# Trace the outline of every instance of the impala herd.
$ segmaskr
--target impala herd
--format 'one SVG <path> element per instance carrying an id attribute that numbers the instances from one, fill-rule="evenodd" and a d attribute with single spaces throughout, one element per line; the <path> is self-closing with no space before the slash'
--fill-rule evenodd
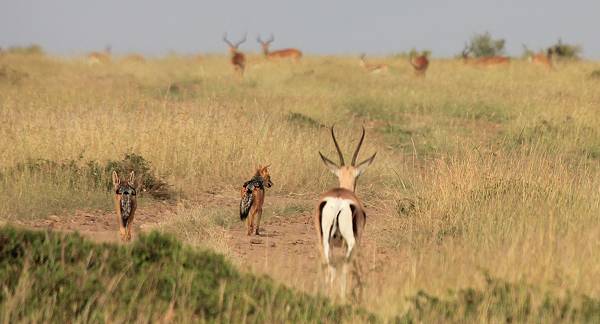
<path id="1" fill-rule="evenodd" d="M 270 45 L 275 39 L 272 33 L 268 40 L 263 40 L 258 34 L 257 39 L 265 59 L 269 60 L 288 59 L 294 62 L 299 62 L 303 55 L 302 51 L 296 48 L 287 48 L 275 50 L 270 50 Z M 472 57 L 470 47 L 467 44 L 461 53 L 462 61 L 465 65 L 477 67 L 485 67 L 506 66 L 510 64 L 511 60 L 508 56 L 494 56 Z M 246 56 L 238 47 L 247 40 L 247 34 L 237 42 L 231 42 L 227 37 L 226 32 L 221 39 L 228 45 L 230 56 L 230 63 L 237 75 L 243 77 L 247 65 L 246 60 Z M 410 53 L 408 61 L 414 72 L 417 77 L 424 77 L 429 67 L 430 62 L 427 53 L 420 54 Z M 553 55 L 553 49 L 549 48 L 546 52 L 537 53 L 529 56 L 528 61 L 533 64 L 542 66 L 550 70 L 554 70 Z M 366 54 L 362 53 L 359 57 L 359 65 L 368 73 L 374 74 L 387 73 L 390 69 L 389 65 L 382 63 L 371 63 L 366 60 Z M 92 52 L 87 55 L 87 60 L 90 65 L 106 64 L 111 62 L 111 48 L 109 44 L 103 52 Z M 123 58 L 123 62 L 140 63 L 145 62 L 145 58 L 141 55 L 137 54 L 131 54 Z"/>

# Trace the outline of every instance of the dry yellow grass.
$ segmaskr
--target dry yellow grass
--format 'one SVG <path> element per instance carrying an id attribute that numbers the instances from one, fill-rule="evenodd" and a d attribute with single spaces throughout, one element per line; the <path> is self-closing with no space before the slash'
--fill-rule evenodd
<path id="1" fill-rule="evenodd" d="M 331 156 L 332 148 L 325 126 L 336 123 L 344 151 L 351 151 L 362 123 L 369 132 L 362 152 L 379 151 L 374 165 L 359 182 L 359 192 L 378 217 L 368 231 L 378 234 L 377 243 L 393 252 L 397 259 L 370 282 L 364 303 L 382 315 L 397 315 L 407 303 L 403 298 L 423 289 L 441 295 L 449 289 L 481 285 L 481 271 L 512 282 L 521 281 L 560 293 L 569 290 L 600 297 L 600 167 L 600 82 L 587 77 L 599 65 L 594 62 L 564 63 L 551 72 L 516 60 L 508 67 L 489 69 L 472 68 L 454 60 L 432 60 L 426 78 L 414 78 L 406 59 L 386 58 L 391 73 L 384 75 L 367 75 L 353 57 L 306 57 L 298 64 L 265 62 L 258 56 L 251 56 L 244 80 L 235 78 L 226 56 L 203 56 L 202 61 L 178 56 L 147 60 L 144 64 L 115 63 L 90 66 L 79 60 L 5 55 L 0 60 L 0 91 L 0 169 L 3 175 L 0 184 L 0 218 L 15 218 L 41 214 L 48 205 L 56 209 L 102 206 L 107 194 L 96 188 L 89 193 L 73 192 L 73 187 L 60 178 L 14 169 L 29 159 L 96 161 L 115 160 L 132 151 L 152 162 L 153 168 L 187 198 L 204 191 L 233 191 L 259 163 L 271 163 L 275 195 L 301 194 L 314 195 L 335 184 L 317 157 L 318 149 Z M 180 230 L 191 222 L 206 222 L 198 211 L 181 210 L 183 224 L 169 224 L 189 242 L 205 244 L 192 238 L 202 234 L 215 239 L 212 246 L 225 251 L 219 232 L 199 233 Z"/>

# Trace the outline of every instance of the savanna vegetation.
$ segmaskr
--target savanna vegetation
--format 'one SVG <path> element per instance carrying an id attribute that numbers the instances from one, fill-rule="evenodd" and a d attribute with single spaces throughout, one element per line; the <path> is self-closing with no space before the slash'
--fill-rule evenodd
<path id="1" fill-rule="evenodd" d="M 600 274 L 600 84 L 595 61 L 559 62 L 554 72 L 515 59 L 507 66 L 492 68 L 471 67 L 458 60 L 432 60 L 425 78 L 415 78 L 405 58 L 377 58 L 390 66 L 389 74 L 367 75 L 356 57 L 303 57 L 300 63 L 267 62 L 259 55 L 249 55 L 244 79 L 236 77 L 226 55 L 170 56 L 132 63 L 114 58 L 111 63 L 90 65 L 85 60 L 14 52 L 0 55 L 0 218 L 7 223 L 43 218 L 51 214 L 66 218 L 75 210 L 110 210 L 110 171 L 135 169 L 144 179 L 140 208 L 156 199 L 179 207 L 160 231 L 169 233 L 144 235 L 129 246 L 99 245 L 71 235 L 38 233 L 6 228 L 0 232 L 0 312 L 3 322 L 56 320 L 100 321 L 161 320 L 167 315 L 179 320 L 236 321 L 398 321 L 593 322 L 599 320 Z M 334 124 L 344 152 L 352 152 L 362 124 L 368 130 L 361 157 L 377 150 L 375 162 L 358 183 L 357 193 L 366 203 L 369 216 L 365 236 L 390 258 L 382 267 L 371 266 L 373 257 L 363 251 L 362 293 L 351 308 L 329 300 L 313 287 L 286 287 L 259 274 L 240 271 L 222 256 L 206 249 L 213 248 L 235 260 L 220 234 L 238 221 L 236 212 L 195 201 L 206 192 L 238 197 L 239 187 L 257 165 L 270 163 L 273 182 L 269 197 L 303 198 L 271 212 L 290 218 L 313 207 L 304 203 L 336 184 L 316 152 L 336 156 L 326 127 Z M 284 273 L 275 279 L 292 285 Z"/>

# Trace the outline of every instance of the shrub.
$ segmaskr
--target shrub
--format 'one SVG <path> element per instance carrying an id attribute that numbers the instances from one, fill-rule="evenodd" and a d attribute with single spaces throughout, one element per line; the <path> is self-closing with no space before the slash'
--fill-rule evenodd
<path id="1" fill-rule="evenodd" d="M 441 297 L 435 296 L 422 291 L 410 298 L 411 308 L 396 322 L 453 322 L 457 323 L 470 322 L 501 322 L 508 323 L 515 322 L 519 323 L 534 322 L 576 322 L 591 323 L 600 321 L 600 300 L 591 298 L 585 295 L 569 292 L 557 296 L 549 292 L 543 292 L 524 283 L 510 283 L 503 280 L 495 279 L 486 274 L 486 286 L 481 289 L 465 288 L 449 292 L 447 296 Z"/>
<path id="2" fill-rule="evenodd" d="M 9 66 L 4 65 L 0 66 L 0 82 L 6 82 L 15 85 L 19 84 L 21 81 L 29 77 L 29 74 L 16 69 L 10 67 L 10 66 Z"/>
<path id="3" fill-rule="evenodd" d="M 580 55 L 582 50 L 582 47 L 578 45 L 574 45 L 563 43 L 560 38 L 557 43 L 549 48 L 556 57 L 563 59 L 580 59 Z"/>
<path id="4" fill-rule="evenodd" d="M 31 159 L 17 165 L 8 171 L 8 175 L 15 177 L 25 172 L 29 174 L 33 174 L 48 178 L 52 181 L 66 181 L 68 185 L 74 188 L 101 189 L 112 191 L 112 179 L 111 174 L 113 170 L 116 171 L 123 177 L 131 171 L 135 171 L 136 177 L 139 187 L 139 192 L 146 192 L 156 199 L 171 199 L 174 195 L 169 184 L 154 174 L 151 169 L 151 164 L 140 155 L 133 153 L 127 153 L 122 160 L 109 160 L 104 166 L 96 161 L 88 161 L 83 163 L 79 160 L 67 160 L 58 162 L 45 159 Z"/>
<path id="5" fill-rule="evenodd" d="M 495 56 L 503 54 L 505 45 L 505 39 L 493 39 L 489 32 L 486 32 L 482 34 L 477 34 L 472 37 L 469 44 L 466 46 L 466 50 L 474 56 L 477 57 Z"/>
<path id="6" fill-rule="evenodd" d="M 44 51 L 42 47 L 41 46 L 36 44 L 31 44 L 33 45 L 25 46 L 15 46 L 8 48 L 7 52 L 11 54 L 24 55 L 44 55 Z"/>
<path id="7" fill-rule="evenodd" d="M 301 113 L 294 112 L 290 112 L 292 113 L 289 113 L 287 119 L 289 123 L 294 124 L 299 126 L 303 126 L 313 128 L 318 128 L 325 127 L 323 124 L 316 120 L 312 118 Z"/>
<path id="8" fill-rule="evenodd" d="M 140 191 L 148 192 L 154 199 L 171 199 L 174 195 L 169 184 L 152 173 L 150 162 L 146 160 L 140 155 L 133 153 L 126 153 L 123 160 L 117 161 L 113 160 L 108 162 L 105 167 L 104 170 L 107 188 L 111 191 L 112 185 L 110 174 L 113 170 L 118 172 L 121 176 L 135 170 L 137 180 L 141 186 Z"/>

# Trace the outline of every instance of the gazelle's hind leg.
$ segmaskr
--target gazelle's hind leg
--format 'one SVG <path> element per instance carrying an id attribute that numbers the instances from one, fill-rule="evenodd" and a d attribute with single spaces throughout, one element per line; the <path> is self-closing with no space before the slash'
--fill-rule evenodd
<path id="1" fill-rule="evenodd" d="M 344 208 L 340 211 L 340 215 L 338 217 L 338 224 L 340 232 L 345 242 L 347 247 L 347 251 L 345 257 L 342 270 L 342 275 L 340 281 L 340 286 L 341 290 L 340 292 L 342 300 L 346 299 L 345 298 L 347 286 L 347 278 L 349 263 L 356 241 L 354 235 L 353 225 L 352 218 L 352 213 L 350 208 Z"/>
<path id="2" fill-rule="evenodd" d="M 352 214 L 350 208 L 344 208 L 340 211 L 340 215 L 338 217 L 338 222 L 339 230 L 347 246 L 347 251 L 345 256 L 346 262 L 350 259 L 356 242 L 354 236 L 353 223 L 352 218 Z"/>
<path id="3" fill-rule="evenodd" d="M 334 228 L 335 223 L 337 215 L 337 211 L 335 206 L 328 203 L 323 207 L 321 218 L 321 229 L 323 237 L 323 254 L 328 270 L 327 278 L 330 285 L 334 283 L 335 277 L 335 268 L 331 265 L 330 260 L 330 239 L 331 233 Z"/>

